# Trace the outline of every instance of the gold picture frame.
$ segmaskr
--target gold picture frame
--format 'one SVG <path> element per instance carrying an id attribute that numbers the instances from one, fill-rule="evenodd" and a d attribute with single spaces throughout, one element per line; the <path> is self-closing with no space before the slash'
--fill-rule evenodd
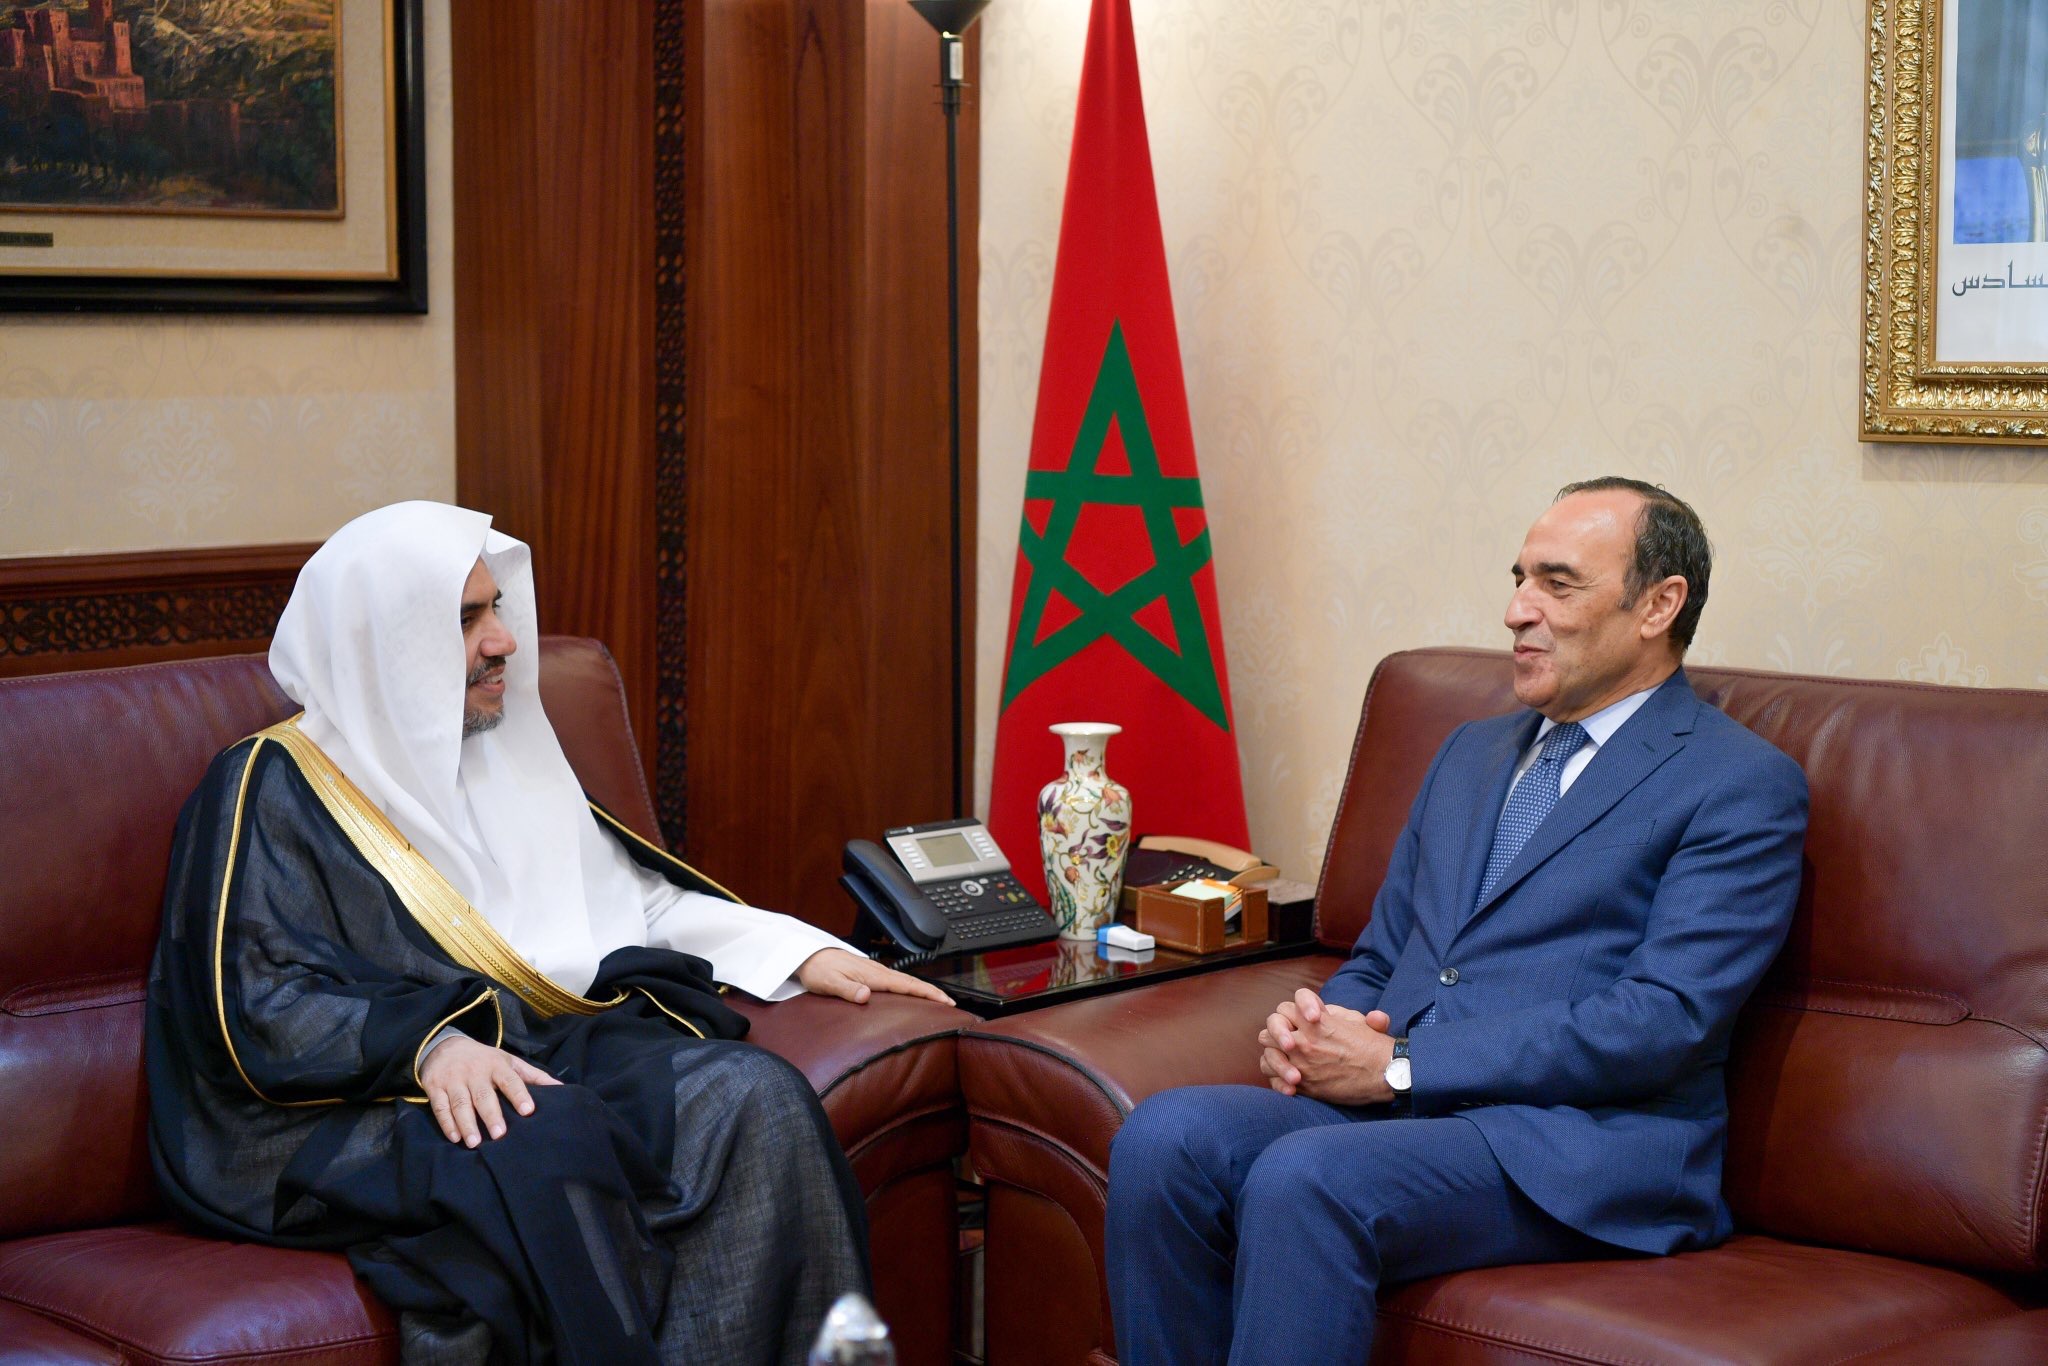
<path id="1" fill-rule="evenodd" d="M 13 198 L 0 199 L 0 314 L 65 312 L 425 313 L 427 309 L 423 0 L 331 0 L 332 66 L 322 76 L 331 88 L 333 203 L 305 210 L 262 206 Z M 62 0 L 48 5 L 0 4 L 0 154 L 17 153 L 9 171 L 23 172 L 18 146 L 24 126 L 55 144 L 66 122 L 75 136 L 66 153 L 132 172 L 112 155 L 141 142 L 204 143 L 209 157 L 235 167 L 279 152 L 269 119 L 237 120 L 236 96 L 154 99 L 125 85 L 146 86 L 149 75 L 132 55 L 136 20 L 150 8 L 143 0 Z M 76 59 L 85 76 L 49 96 L 32 60 L 65 43 L 90 50 Z M 144 108 L 121 103 L 104 87 L 117 87 Z M 223 29 L 243 22 L 226 13 Z"/>
<path id="2" fill-rule="evenodd" d="M 2032 124 L 2000 123 L 2003 141 L 1970 140 L 1995 92 L 1999 110 L 2017 110 L 2025 84 L 2008 73 L 2021 60 L 1990 39 L 1997 24 L 2030 22 L 1997 0 L 1870 0 L 1867 80 L 1864 341 L 1860 434 L 1865 441 L 2048 443 L 2048 163 L 2048 109 Z M 2008 210 L 2003 218 L 1975 207 L 1998 196 L 1977 189 L 1994 181 Z M 2027 210 L 2031 194 L 2031 225 L 2021 230 L 2013 204 Z"/>

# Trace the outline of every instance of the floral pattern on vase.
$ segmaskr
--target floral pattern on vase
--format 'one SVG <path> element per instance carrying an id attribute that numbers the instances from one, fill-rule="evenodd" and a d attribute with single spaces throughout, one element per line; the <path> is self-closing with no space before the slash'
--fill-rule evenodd
<path id="1" fill-rule="evenodd" d="M 1066 752 L 1066 774 L 1041 789 L 1038 806 L 1041 850 L 1051 911 L 1063 938 L 1093 941 L 1099 928 L 1112 920 L 1117 906 L 1131 829 L 1131 801 L 1127 790 L 1106 776 L 1105 758 L 1108 739 L 1122 730 L 1115 724 L 1074 722 L 1048 727 L 1063 740 Z"/>

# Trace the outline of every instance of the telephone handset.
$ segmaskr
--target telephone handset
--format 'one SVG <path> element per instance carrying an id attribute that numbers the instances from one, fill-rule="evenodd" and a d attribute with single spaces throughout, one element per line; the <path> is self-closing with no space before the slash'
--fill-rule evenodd
<path id="1" fill-rule="evenodd" d="M 1008 864 L 981 823 L 970 818 L 885 831 L 888 849 L 868 840 L 853 840 L 845 846 L 841 884 L 874 922 L 900 946 L 920 955 L 957 951 L 976 952 L 1052 938 L 1058 926 L 1012 876 Z"/>
<path id="2" fill-rule="evenodd" d="M 944 940 L 948 928 L 942 913 L 916 886 L 888 854 L 872 841 L 857 840 L 847 843 L 842 861 L 847 874 L 839 880 L 859 906 L 906 948 L 930 952 Z"/>
<path id="3" fill-rule="evenodd" d="M 1193 878 L 1217 878 L 1243 887 L 1275 880 L 1280 871 L 1254 854 L 1218 842 L 1186 836 L 1145 835 L 1136 841 L 1126 863 L 1124 885 L 1128 887 L 1184 881 Z"/>

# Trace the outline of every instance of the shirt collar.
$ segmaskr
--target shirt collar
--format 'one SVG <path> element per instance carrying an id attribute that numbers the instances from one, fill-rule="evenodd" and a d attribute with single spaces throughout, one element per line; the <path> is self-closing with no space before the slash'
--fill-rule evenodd
<path id="1" fill-rule="evenodd" d="M 1578 722 L 1587 733 L 1592 745 L 1596 749 L 1604 745 L 1663 683 L 1659 683 L 1624 697 Z M 1540 724 L 1534 740 L 1539 743 L 1557 723 L 1546 716 Z"/>

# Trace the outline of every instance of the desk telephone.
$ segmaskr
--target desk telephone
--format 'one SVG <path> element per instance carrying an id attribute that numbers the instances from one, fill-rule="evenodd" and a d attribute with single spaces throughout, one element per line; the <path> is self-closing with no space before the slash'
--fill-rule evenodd
<path id="1" fill-rule="evenodd" d="M 840 883 L 863 910 L 902 947 L 914 953 L 975 952 L 1050 939 L 1058 932 L 1054 920 L 1011 875 L 1010 866 L 980 821 L 963 819 L 886 830 L 887 849 L 864 839 L 846 844 Z"/>
<path id="2" fill-rule="evenodd" d="M 871 841 L 855 840 L 845 846 L 841 884 L 859 905 L 899 946 L 921 956 L 956 951 L 978 952 L 1053 938 L 1058 926 L 1013 877 L 1009 865 L 983 825 L 974 819 L 961 819 L 887 830 L 887 849 Z M 1183 837 L 1146 836 L 1133 848 L 1125 874 L 1126 885 L 1174 882 L 1201 875 L 1254 883 L 1277 873 L 1256 856 L 1213 842 Z"/>
<path id="3" fill-rule="evenodd" d="M 1254 854 L 1214 841 L 1184 836 L 1148 835 L 1138 838 L 1128 858 L 1123 879 L 1126 887 L 1182 882 L 1194 878 L 1213 878 L 1245 885 L 1255 885 L 1277 877 L 1279 871 Z"/>

